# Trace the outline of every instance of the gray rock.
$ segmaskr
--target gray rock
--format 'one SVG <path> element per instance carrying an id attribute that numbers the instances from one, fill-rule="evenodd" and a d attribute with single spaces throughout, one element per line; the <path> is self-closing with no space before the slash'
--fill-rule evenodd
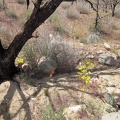
<path id="1" fill-rule="evenodd" d="M 103 115 L 101 120 L 120 120 L 120 112 L 114 112 L 110 113 Z"/>
<path id="2" fill-rule="evenodd" d="M 87 39 L 87 43 L 90 43 L 99 42 L 100 40 L 99 36 L 94 33 L 93 33 L 89 35 Z"/>
<path id="3" fill-rule="evenodd" d="M 50 59 L 51 58 L 46 58 L 44 55 L 38 62 L 38 66 L 39 70 L 40 70 L 44 73 L 50 74 L 52 70 L 55 70 L 57 66 L 55 61 Z"/>
<path id="4" fill-rule="evenodd" d="M 108 65 L 113 66 L 117 64 L 117 60 L 112 56 L 106 53 L 102 53 L 104 54 L 100 54 L 98 58 L 99 63 Z"/>

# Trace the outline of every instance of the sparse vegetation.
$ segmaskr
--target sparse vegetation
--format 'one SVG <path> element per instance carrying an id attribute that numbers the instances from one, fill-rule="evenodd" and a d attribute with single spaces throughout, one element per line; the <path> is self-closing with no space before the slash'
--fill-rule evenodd
<path id="1" fill-rule="evenodd" d="M 116 10 L 114 12 L 115 17 L 111 17 L 111 9 L 109 4 L 100 0 L 96 0 L 99 2 L 98 6 L 95 0 L 92 0 L 93 5 L 93 9 L 91 9 L 91 5 L 86 2 L 88 0 L 80 0 L 74 3 L 64 2 L 58 8 L 46 21 L 41 21 L 47 13 L 45 12 L 41 18 L 36 19 L 38 14 L 32 15 L 30 20 L 29 18 L 32 12 L 34 6 L 31 1 L 28 9 L 26 9 L 26 0 L 17 0 L 13 1 L 7 0 L 7 7 L 3 12 L 3 2 L 0 1 L 0 45 L 0 72 L 6 67 L 6 73 L 10 73 L 12 71 L 11 67 L 8 71 L 7 63 L 12 59 L 7 59 L 5 58 L 8 54 L 14 57 L 18 56 L 17 57 L 15 65 L 20 68 L 21 75 L 15 76 L 17 80 L 21 82 L 21 88 L 25 94 L 24 96 L 18 94 L 20 89 L 17 87 L 18 92 L 16 92 L 14 98 L 10 100 L 8 99 L 7 114 L 3 111 L 3 116 L 1 113 L 0 119 L 7 119 L 5 115 L 9 114 L 9 118 L 13 119 L 46 120 L 64 120 L 63 115 L 64 108 L 70 107 L 71 106 L 84 104 L 87 107 L 78 112 L 79 116 L 81 120 L 100 120 L 103 112 L 103 109 L 107 102 L 103 98 L 103 87 L 109 86 L 105 83 L 101 83 L 106 81 L 101 77 L 103 73 L 101 66 L 105 65 L 99 65 L 97 59 L 98 61 L 99 54 L 106 52 L 113 54 L 117 58 L 120 54 L 119 47 L 120 37 L 120 24 L 119 26 L 120 19 L 119 8 L 120 4 L 117 4 Z M 49 74 L 45 73 L 38 68 L 38 61 L 44 56 L 52 60 L 55 62 L 57 67 Z M 28 77 L 22 68 L 23 63 L 28 63 L 30 66 L 30 73 Z M 104 47 L 103 42 L 97 42 L 100 40 L 104 40 L 109 42 L 111 47 L 109 51 Z M 18 38 L 16 44 L 15 49 L 11 47 L 8 49 L 8 46 L 11 45 L 11 40 Z M 92 33 L 96 38 L 91 37 L 90 42 L 92 44 L 86 44 L 88 43 L 87 39 Z M 4 92 L 0 92 L 1 96 L 4 96 L 3 93 L 7 93 L 6 89 L 10 86 L 4 86 Z M 30 33 L 35 26 L 37 29 L 34 33 Z M 107 112 L 111 112 L 113 111 L 109 108 L 104 111 Z M 17 50 L 21 50 L 20 54 L 14 52 Z M 48 8 L 53 11 L 54 5 Z M 11 95 L 13 95 L 15 91 L 10 90 Z M 39 6 L 43 9 L 44 3 Z M 1 112 L 1 106 L 7 106 L 1 103 L 0 108 Z M 50 0 L 43 0 L 42 2 L 48 2 Z M 30 27 L 24 26 L 25 22 Z M 24 45 L 28 38 L 31 39 Z M 19 32 L 17 36 L 15 36 L 15 32 Z M 18 47 L 21 43 L 23 46 L 20 48 Z M 100 6 L 106 5 L 104 9 Z M 97 82 L 98 79 L 101 80 L 101 78 L 104 80 Z M 38 22 L 34 23 L 33 18 Z M 95 18 L 97 19 L 97 25 L 95 26 L 96 23 Z M 105 66 L 105 68 L 109 69 L 109 66 Z M 100 78 L 97 73 L 101 73 Z M 13 52 L 8 53 L 9 49 Z M 42 11 L 39 8 L 38 13 Z M 117 73 L 114 71 L 113 76 Z M 5 66 L 1 67 L 2 63 Z M 25 21 L 29 19 L 28 23 Z M 96 37 L 98 34 L 100 38 Z M 91 58 L 87 57 L 93 55 Z M 37 28 L 38 25 L 42 26 Z M 0 73 L 0 76 L 4 75 Z M 96 11 L 93 10 L 95 7 Z M 50 14 L 48 9 L 48 11 L 46 11 Z M 95 65 L 93 69 L 91 68 Z M 20 97 L 15 97 L 18 95 Z M 23 37 L 20 35 L 23 34 Z M 45 19 L 49 16 L 45 17 Z M 4 98 L 6 99 L 6 95 Z M 16 6 L 17 4 L 18 8 Z"/>
<path id="2" fill-rule="evenodd" d="M 72 6 L 70 7 L 69 8 L 67 12 L 67 17 L 70 19 L 74 19 L 72 20 L 76 19 L 79 19 L 79 15 L 80 15 L 76 8 Z"/>
<path id="3" fill-rule="evenodd" d="M 12 8 L 11 10 L 7 10 L 7 15 L 8 17 L 13 19 L 17 19 L 18 17 L 16 13 Z"/>
<path id="4" fill-rule="evenodd" d="M 22 4 L 26 3 L 26 0 L 15 0 L 20 4 Z"/>
<path id="5" fill-rule="evenodd" d="M 4 8 L 3 2 L 1 0 L 0 2 L 0 10 L 1 12 Z"/>

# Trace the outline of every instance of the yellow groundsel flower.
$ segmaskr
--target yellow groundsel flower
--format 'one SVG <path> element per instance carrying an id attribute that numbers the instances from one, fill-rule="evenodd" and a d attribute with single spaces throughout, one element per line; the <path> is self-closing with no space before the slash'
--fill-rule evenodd
<path id="1" fill-rule="evenodd" d="M 116 91 L 114 91 L 111 93 L 115 95 L 116 93 Z"/>
<path id="2" fill-rule="evenodd" d="M 86 79 L 86 76 L 82 75 L 84 76 L 81 76 L 81 79 L 84 80 Z"/>
<path id="3" fill-rule="evenodd" d="M 23 58 L 19 58 L 17 61 L 18 64 L 20 64 L 24 63 L 24 59 Z"/>
<path id="4" fill-rule="evenodd" d="M 80 70 L 86 69 L 86 66 L 84 65 L 78 68 Z"/>
<path id="5" fill-rule="evenodd" d="M 84 73 L 80 72 L 77 72 L 78 75 L 82 75 Z"/>
<path id="6" fill-rule="evenodd" d="M 84 87 L 79 90 L 84 91 L 85 91 L 85 88 Z"/>
<path id="7" fill-rule="evenodd" d="M 86 80 L 85 82 L 86 84 L 90 84 L 90 81 Z"/>
<path id="8" fill-rule="evenodd" d="M 89 81 L 90 81 L 91 77 L 90 76 L 86 76 L 86 80 Z"/>
<path id="9" fill-rule="evenodd" d="M 88 74 L 91 74 L 90 70 L 89 72 L 88 70 Z"/>

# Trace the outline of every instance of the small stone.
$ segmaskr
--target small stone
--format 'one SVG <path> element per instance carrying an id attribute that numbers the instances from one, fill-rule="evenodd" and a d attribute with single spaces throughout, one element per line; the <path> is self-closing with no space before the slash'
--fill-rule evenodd
<path id="1" fill-rule="evenodd" d="M 117 85 L 113 84 L 110 80 L 108 83 L 109 88 L 110 87 L 115 87 Z"/>
<path id="2" fill-rule="evenodd" d="M 87 58 L 92 59 L 94 58 L 94 55 L 88 55 Z"/>
<path id="3" fill-rule="evenodd" d="M 107 92 L 111 94 L 115 92 L 115 87 L 108 87 L 106 88 Z"/>
<path id="4" fill-rule="evenodd" d="M 103 52 L 104 51 L 100 50 L 96 52 L 98 54 L 102 54 Z"/>
<path id="5" fill-rule="evenodd" d="M 104 43 L 104 48 L 107 50 L 111 50 L 111 48 L 109 44 L 108 43 Z"/>

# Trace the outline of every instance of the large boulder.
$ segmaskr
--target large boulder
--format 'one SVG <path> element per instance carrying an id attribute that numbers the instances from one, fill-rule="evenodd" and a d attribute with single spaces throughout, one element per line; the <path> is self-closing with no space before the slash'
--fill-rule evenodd
<path id="1" fill-rule="evenodd" d="M 111 56 L 112 55 L 105 53 L 103 53 L 99 55 L 98 59 L 99 63 L 108 65 L 112 66 L 117 65 L 117 61 L 115 57 Z"/>
<path id="2" fill-rule="evenodd" d="M 55 70 L 57 66 L 55 61 L 49 58 L 46 58 L 44 55 L 43 58 L 42 56 L 38 62 L 38 69 L 44 73 L 46 74 L 50 74 L 51 72 L 51 71 Z"/>

